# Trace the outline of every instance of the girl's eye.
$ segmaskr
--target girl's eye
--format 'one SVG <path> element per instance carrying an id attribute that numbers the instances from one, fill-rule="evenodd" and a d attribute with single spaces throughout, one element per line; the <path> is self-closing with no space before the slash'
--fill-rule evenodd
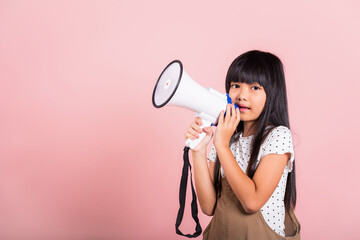
<path id="1" fill-rule="evenodd" d="M 261 88 L 257 86 L 252 86 L 252 89 L 255 90 L 259 90 Z"/>
<path id="2" fill-rule="evenodd" d="M 241 87 L 237 84 L 233 84 L 232 83 L 231 88 L 238 88 Z"/>

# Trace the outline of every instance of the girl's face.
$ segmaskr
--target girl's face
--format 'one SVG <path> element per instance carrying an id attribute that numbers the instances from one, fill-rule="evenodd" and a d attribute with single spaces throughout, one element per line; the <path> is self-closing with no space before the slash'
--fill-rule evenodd
<path id="1" fill-rule="evenodd" d="M 266 93 L 263 87 L 257 83 L 251 84 L 244 83 L 238 82 L 231 82 L 230 85 L 229 95 L 233 102 L 233 103 L 237 104 L 240 108 L 240 115 L 241 121 L 248 122 L 254 122 L 260 115 L 265 105 L 266 99 Z"/>

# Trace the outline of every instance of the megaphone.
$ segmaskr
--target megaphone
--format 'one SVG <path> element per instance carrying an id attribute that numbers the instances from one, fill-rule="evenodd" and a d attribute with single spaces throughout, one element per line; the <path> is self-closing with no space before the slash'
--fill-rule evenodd
<path id="1" fill-rule="evenodd" d="M 194 111 L 202 120 L 203 124 L 201 128 L 207 127 L 216 124 L 219 114 L 222 110 L 226 111 L 226 105 L 232 103 L 231 99 L 227 94 L 223 94 L 211 88 L 205 88 L 191 79 L 188 74 L 184 71 L 182 63 L 178 60 L 174 60 L 166 66 L 160 75 L 153 90 L 152 101 L 155 108 L 160 108 L 166 105 L 170 105 L 182 107 Z M 185 145 L 191 149 L 194 149 L 201 141 L 205 137 L 206 133 L 202 132 L 197 139 L 193 140 L 189 139 L 186 140 Z"/>

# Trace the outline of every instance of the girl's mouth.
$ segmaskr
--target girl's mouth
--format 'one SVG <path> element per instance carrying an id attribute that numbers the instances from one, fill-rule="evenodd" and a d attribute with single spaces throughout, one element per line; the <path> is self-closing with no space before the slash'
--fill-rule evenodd
<path id="1" fill-rule="evenodd" d="M 245 112 L 250 110 L 250 108 L 246 106 L 242 105 L 239 105 L 239 108 L 240 112 Z"/>
<path id="2" fill-rule="evenodd" d="M 240 109 L 250 109 L 250 108 L 244 105 L 238 105 Z"/>

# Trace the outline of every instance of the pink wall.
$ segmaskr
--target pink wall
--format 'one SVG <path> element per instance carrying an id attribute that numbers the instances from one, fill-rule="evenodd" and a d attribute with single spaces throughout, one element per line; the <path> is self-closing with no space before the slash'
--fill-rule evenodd
<path id="1" fill-rule="evenodd" d="M 235 57 L 248 50 L 259 49 L 276 53 L 284 61 L 288 88 L 291 126 L 294 133 L 297 169 L 298 202 L 296 213 L 301 222 L 303 239 L 354 239 L 360 226 L 359 189 L 357 185 L 360 167 L 358 154 L 359 116 L 357 109 L 359 102 L 360 17 L 358 1 L 234 1 L 228 2 L 208 1 L 20 1 L 0 1 L 0 239 L 182 239 L 173 231 L 178 206 L 178 191 L 182 162 L 183 134 L 194 114 L 179 108 L 154 109 L 151 103 L 152 90 L 162 69 L 173 59 L 180 59 L 191 77 L 204 86 L 209 86 L 223 92 L 224 79 L 228 66 Z M 193 223 L 187 211 L 182 229 L 186 232 L 193 232 Z M 200 213 L 201 224 L 205 228 L 210 219 Z"/>

